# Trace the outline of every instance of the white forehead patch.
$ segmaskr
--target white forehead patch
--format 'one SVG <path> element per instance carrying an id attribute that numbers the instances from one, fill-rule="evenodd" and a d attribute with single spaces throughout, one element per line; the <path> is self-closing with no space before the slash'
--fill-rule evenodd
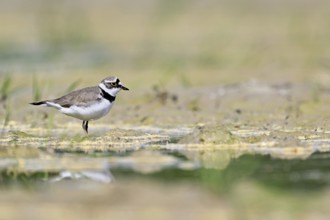
<path id="1" fill-rule="evenodd" d="M 108 79 L 103 81 L 106 83 L 119 82 L 119 79 L 118 78 L 114 78 L 110 80 Z"/>

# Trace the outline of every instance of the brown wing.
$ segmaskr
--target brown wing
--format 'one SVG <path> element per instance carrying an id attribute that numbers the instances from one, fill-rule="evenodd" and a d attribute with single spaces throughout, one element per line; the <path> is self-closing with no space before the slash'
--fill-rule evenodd
<path id="1" fill-rule="evenodd" d="M 100 91 L 98 87 L 89 87 L 87 88 L 81 89 L 70 93 L 59 98 L 52 100 L 51 101 L 60 105 L 63 107 L 68 108 L 72 105 L 83 106 L 87 106 L 92 104 L 98 101 L 99 97 Z"/>

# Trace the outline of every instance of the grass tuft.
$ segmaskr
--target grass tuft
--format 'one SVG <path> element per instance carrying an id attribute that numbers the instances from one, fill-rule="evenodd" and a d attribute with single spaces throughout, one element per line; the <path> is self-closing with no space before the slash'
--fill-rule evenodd
<path id="1" fill-rule="evenodd" d="M 41 99 L 42 94 L 40 84 L 38 81 L 37 77 L 35 75 L 33 78 L 32 88 L 33 90 L 33 101 L 40 101 Z"/>
<path id="2" fill-rule="evenodd" d="M 8 98 L 9 93 L 10 95 L 10 88 L 12 83 L 12 79 L 11 76 L 7 75 L 6 75 L 3 82 L 1 86 L 0 93 L 0 101 L 3 102 L 7 100 Z"/>
<path id="3" fill-rule="evenodd" d="M 7 103 L 5 106 L 5 115 L 3 123 L 3 127 L 6 127 L 9 123 L 11 116 L 11 108 L 9 104 Z"/>

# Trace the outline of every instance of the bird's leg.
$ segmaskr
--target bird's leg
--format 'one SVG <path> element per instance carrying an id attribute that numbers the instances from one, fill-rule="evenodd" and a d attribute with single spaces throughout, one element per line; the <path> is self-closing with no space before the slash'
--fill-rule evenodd
<path id="1" fill-rule="evenodd" d="M 83 121 L 82 126 L 86 133 L 88 134 L 88 121 Z"/>
<path id="2" fill-rule="evenodd" d="M 84 130 L 85 131 L 86 131 L 85 124 L 86 121 L 83 121 L 82 123 L 82 127 Z"/>

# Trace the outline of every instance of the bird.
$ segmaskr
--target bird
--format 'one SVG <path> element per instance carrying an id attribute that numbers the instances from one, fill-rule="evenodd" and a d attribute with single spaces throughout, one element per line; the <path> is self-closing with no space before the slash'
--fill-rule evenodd
<path id="1" fill-rule="evenodd" d="M 106 115 L 111 109 L 116 99 L 116 96 L 119 91 L 124 90 L 128 91 L 129 89 L 122 84 L 118 77 L 111 76 L 102 80 L 97 86 L 89 87 L 74 91 L 67 94 L 59 98 L 41 101 L 34 102 L 30 103 L 30 105 L 51 107 L 57 109 L 61 113 L 82 120 L 82 127 L 84 131 L 88 134 L 88 125 L 89 121 L 98 119 Z"/>

